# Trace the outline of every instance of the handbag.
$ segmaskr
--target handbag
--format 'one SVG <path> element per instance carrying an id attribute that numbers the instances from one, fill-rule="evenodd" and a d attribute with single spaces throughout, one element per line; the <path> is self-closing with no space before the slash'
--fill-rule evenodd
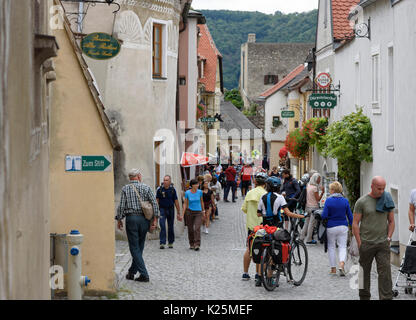
<path id="1" fill-rule="evenodd" d="M 134 185 L 132 185 L 133 188 L 137 195 L 144 215 L 146 219 L 150 221 L 152 219 L 154 215 L 153 206 L 151 202 L 149 201 L 142 201 L 141 197 L 140 197 L 139 193 Z"/>

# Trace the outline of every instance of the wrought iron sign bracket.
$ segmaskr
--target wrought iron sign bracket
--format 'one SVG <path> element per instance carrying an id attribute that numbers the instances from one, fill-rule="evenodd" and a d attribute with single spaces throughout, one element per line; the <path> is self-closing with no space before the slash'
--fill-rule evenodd
<path id="1" fill-rule="evenodd" d="M 346 40 L 351 40 L 355 38 L 367 38 L 371 41 L 371 18 L 368 18 L 368 22 L 366 23 L 361 23 L 354 25 L 354 30 L 350 33 L 352 34 L 346 35 L 343 39 L 337 39 L 341 41 Z"/>
<path id="2" fill-rule="evenodd" d="M 332 83 L 328 89 L 321 89 L 314 87 L 316 88 L 306 90 L 306 91 L 314 93 L 334 93 L 339 99 L 341 96 L 341 89 L 340 80 L 337 86 L 333 85 Z"/>
<path id="3" fill-rule="evenodd" d="M 111 5 L 117 5 L 118 9 L 113 12 L 114 14 L 120 11 L 121 7 L 119 3 L 115 2 L 113 1 L 115 0 L 101 0 L 103 1 L 95 0 L 61 0 L 62 2 L 66 2 L 85 3 L 90 3 L 94 6 L 97 4 L 106 4 L 110 6 Z M 74 14 L 76 13 L 72 13 L 70 14 Z M 79 14 L 81 13 L 77 13 L 75 14 Z M 84 14 L 83 12 L 82 14 Z M 86 15 L 86 12 L 85 13 Z"/>

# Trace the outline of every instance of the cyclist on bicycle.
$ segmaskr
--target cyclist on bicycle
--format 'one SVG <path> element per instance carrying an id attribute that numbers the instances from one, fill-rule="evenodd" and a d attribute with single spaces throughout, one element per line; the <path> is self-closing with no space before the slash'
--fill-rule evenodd
<path id="1" fill-rule="evenodd" d="M 259 217 L 263 217 L 263 225 L 275 226 L 279 228 L 283 228 L 284 218 L 282 215 L 283 212 L 287 217 L 298 218 L 303 218 L 305 216 L 293 213 L 289 210 L 285 199 L 282 195 L 278 194 L 278 190 L 280 190 L 281 183 L 281 179 L 273 176 L 268 178 L 266 182 L 266 186 L 267 194 L 263 195 L 260 201 L 259 201 L 257 214 Z"/>

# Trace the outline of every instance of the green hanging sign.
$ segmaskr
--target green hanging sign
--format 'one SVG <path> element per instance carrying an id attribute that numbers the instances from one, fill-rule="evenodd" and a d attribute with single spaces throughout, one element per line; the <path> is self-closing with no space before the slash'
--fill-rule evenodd
<path id="1" fill-rule="evenodd" d="M 282 110 L 281 113 L 281 117 L 284 118 L 293 118 L 295 117 L 295 113 L 294 111 Z"/>
<path id="2" fill-rule="evenodd" d="M 93 59 L 102 60 L 110 59 L 116 56 L 120 52 L 121 48 L 120 44 L 117 39 L 108 34 L 104 33 L 91 33 L 82 39 L 81 44 L 81 48 L 84 54 Z"/>
<path id="3" fill-rule="evenodd" d="M 309 100 L 309 104 L 311 108 L 318 109 L 329 109 L 334 108 L 337 104 L 337 98 L 335 94 L 317 93 L 315 93 L 310 95 Z"/>

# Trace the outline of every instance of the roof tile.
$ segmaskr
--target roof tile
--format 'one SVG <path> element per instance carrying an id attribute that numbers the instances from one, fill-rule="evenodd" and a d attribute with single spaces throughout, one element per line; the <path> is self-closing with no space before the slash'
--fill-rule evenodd
<path id="1" fill-rule="evenodd" d="M 275 85 L 262 93 L 260 97 L 268 98 L 269 97 L 280 89 L 285 85 L 295 78 L 297 76 L 305 69 L 304 64 L 300 64 L 300 65 L 290 72 L 288 75 Z"/>
<path id="2" fill-rule="evenodd" d="M 216 47 L 208 28 L 207 24 L 197 24 L 200 29 L 201 37 L 199 40 L 198 50 L 198 54 L 201 58 L 206 60 L 204 67 L 204 77 L 198 80 L 205 85 L 205 90 L 209 92 L 215 92 L 216 82 L 217 62 L 219 57 L 222 58 L 222 55 Z"/>
<path id="3" fill-rule="evenodd" d="M 340 40 L 346 38 L 351 34 L 352 30 L 349 22 L 348 17 L 350 13 L 361 0 L 332 0 L 332 13 L 333 35 L 334 39 Z"/>

